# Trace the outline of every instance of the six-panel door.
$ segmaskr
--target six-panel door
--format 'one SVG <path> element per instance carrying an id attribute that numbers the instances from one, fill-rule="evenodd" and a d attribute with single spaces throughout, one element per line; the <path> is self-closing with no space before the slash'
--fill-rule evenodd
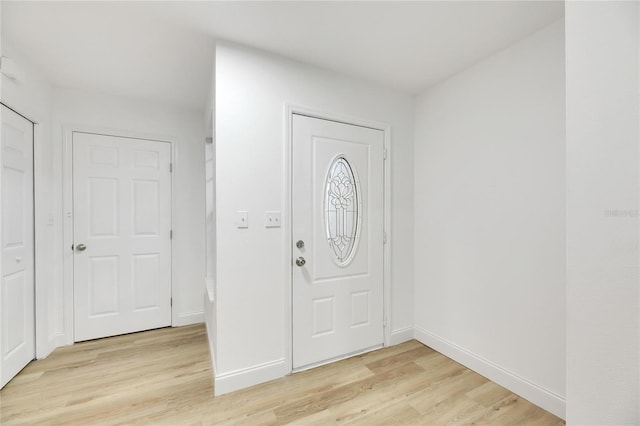
<path id="1" fill-rule="evenodd" d="M 384 133 L 379 130 L 298 115 L 293 115 L 293 184 L 292 188 L 293 214 L 293 292 L 293 368 L 297 369 L 383 345 L 383 157 Z"/>
<path id="2" fill-rule="evenodd" d="M 0 387 L 3 386 L 34 358 L 35 348 L 34 307 L 34 266 L 33 195 L 33 124 L 2 105 L 2 177 L 2 198 L 1 202 L 2 230 L 1 234 L 2 266 L 0 301 L 1 310 L 0 351 L 2 358 L 0 362 Z"/>
<path id="3" fill-rule="evenodd" d="M 170 144 L 165 142 L 74 132 L 73 137 L 74 274 L 74 334 L 77 341 L 138 331 L 171 325 L 171 176 L 170 171 L 171 153 Z"/>

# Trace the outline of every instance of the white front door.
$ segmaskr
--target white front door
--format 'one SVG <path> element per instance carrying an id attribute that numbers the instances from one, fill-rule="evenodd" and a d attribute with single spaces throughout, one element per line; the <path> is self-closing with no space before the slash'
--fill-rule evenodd
<path id="1" fill-rule="evenodd" d="M 294 114 L 292 142 L 293 179 L 292 194 L 293 216 L 292 222 L 293 252 L 293 368 L 298 369 L 380 346 L 383 342 L 383 163 L 384 133 L 379 130 Z"/>
<path id="2" fill-rule="evenodd" d="M 171 325 L 171 177 L 170 172 L 171 152 L 170 143 L 103 135 L 73 132 L 74 292 L 74 337 L 78 341 L 127 333 Z"/>
<path id="3" fill-rule="evenodd" d="M 2 184 L 1 213 L 2 220 L 1 239 L 2 258 L 0 304 L 1 309 L 0 350 L 1 354 L 0 367 L 0 387 L 2 387 L 34 358 L 35 349 L 34 302 L 34 272 L 33 147 L 33 124 L 29 121 L 2 105 L 1 141 L 2 145 L 2 167 L 1 180 Z"/>

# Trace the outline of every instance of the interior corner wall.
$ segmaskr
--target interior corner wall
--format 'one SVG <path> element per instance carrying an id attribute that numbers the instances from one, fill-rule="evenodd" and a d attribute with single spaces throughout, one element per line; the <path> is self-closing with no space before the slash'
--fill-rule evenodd
<path id="1" fill-rule="evenodd" d="M 640 388 L 639 249 L 640 238 L 638 217 L 640 182 L 639 103 L 640 85 L 639 2 L 591 2 L 571 1 L 566 3 L 567 109 L 567 345 L 567 421 L 571 424 L 640 424 Z"/>
<path id="2" fill-rule="evenodd" d="M 565 402 L 565 205 L 564 32 L 563 21 L 559 21 L 428 90 L 416 99 L 415 131 L 415 338 L 559 416 L 564 418 Z"/>
<path id="3" fill-rule="evenodd" d="M 2 76 L 0 98 L 9 107 L 37 123 L 34 128 L 34 172 L 35 202 L 34 207 L 35 219 L 36 295 L 36 358 L 43 358 L 61 344 L 61 336 L 63 332 L 61 307 L 62 295 L 62 278 L 57 274 L 52 254 L 55 248 L 55 225 L 52 221 L 54 211 L 52 193 L 51 131 L 52 121 L 52 91 L 50 86 L 37 69 L 35 69 L 7 37 L 2 35 L 1 43 L 3 56 L 11 59 L 23 73 L 21 80 L 15 81 Z"/>
<path id="4" fill-rule="evenodd" d="M 178 106 L 74 90 L 54 89 L 53 124 L 54 198 L 57 202 L 56 223 L 61 224 L 63 219 L 62 190 L 64 183 L 62 179 L 64 129 L 69 126 L 94 127 L 99 130 L 110 129 L 117 131 L 171 138 L 175 140 L 172 202 L 173 206 L 172 225 L 173 232 L 172 251 L 172 285 L 174 318 L 179 326 L 204 321 L 203 295 L 205 291 L 205 219 L 205 184 L 204 157 L 205 131 L 204 114 L 202 110 L 183 108 Z M 62 225 L 58 237 L 55 264 L 63 265 L 62 240 Z M 69 309 L 65 309 L 66 314 L 70 313 Z"/>
<path id="5" fill-rule="evenodd" d="M 289 223 L 284 190 L 286 174 L 285 154 L 285 119 L 286 103 L 328 113 L 385 123 L 391 125 L 391 180 L 392 184 L 391 267 L 391 329 L 397 340 L 411 338 L 413 285 L 412 269 L 413 249 L 413 172 L 412 167 L 413 147 L 412 100 L 410 96 L 374 86 L 330 72 L 275 56 L 226 44 L 216 46 L 215 132 L 216 136 L 216 237 L 217 241 L 216 288 L 216 393 L 220 394 L 289 373 L 290 365 L 285 365 L 289 354 L 285 299 L 286 270 L 291 261 L 287 254 L 289 242 L 284 242 L 285 228 Z M 266 228 L 262 225 L 266 210 L 281 210 L 283 228 Z M 249 229 L 235 229 L 235 211 L 248 211 Z"/>

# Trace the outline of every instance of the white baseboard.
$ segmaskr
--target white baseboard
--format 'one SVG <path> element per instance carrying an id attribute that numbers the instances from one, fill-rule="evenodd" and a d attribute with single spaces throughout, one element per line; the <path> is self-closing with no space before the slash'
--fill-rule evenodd
<path id="1" fill-rule="evenodd" d="M 61 347 L 67 345 L 66 343 L 66 339 L 65 334 L 61 332 L 56 334 L 50 338 L 50 346 L 52 349 L 52 351 L 59 347 Z"/>
<path id="2" fill-rule="evenodd" d="M 399 344 L 414 339 L 414 331 L 413 327 L 409 326 L 409 327 L 402 328 L 391 332 L 390 344 L 391 346 Z"/>
<path id="3" fill-rule="evenodd" d="M 189 313 L 179 314 L 177 318 L 177 323 L 172 326 L 176 327 L 183 326 L 205 322 L 204 312 L 191 312 Z"/>
<path id="4" fill-rule="evenodd" d="M 38 345 L 38 342 L 36 342 L 36 359 L 43 359 L 49 356 L 53 351 L 59 347 L 66 346 L 66 341 L 64 333 L 56 333 L 50 336 L 49 336 L 46 342 L 44 342 L 44 345 Z"/>
<path id="5" fill-rule="evenodd" d="M 561 396 L 541 387 L 514 373 L 437 335 L 419 327 L 414 327 L 414 338 L 422 343 L 504 387 L 546 410 L 563 419 L 566 419 L 566 399 Z"/>
<path id="6" fill-rule="evenodd" d="M 286 370 L 284 358 L 277 360 L 261 364 L 248 368 L 220 374 L 215 376 L 215 382 L 214 387 L 216 396 L 228 393 L 237 390 L 269 381 L 285 376 L 289 372 Z"/>

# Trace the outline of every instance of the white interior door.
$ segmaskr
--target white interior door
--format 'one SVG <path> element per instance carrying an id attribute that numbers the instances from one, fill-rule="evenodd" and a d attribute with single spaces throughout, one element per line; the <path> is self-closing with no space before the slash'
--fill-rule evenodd
<path id="1" fill-rule="evenodd" d="M 33 124 L 29 121 L 2 105 L 2 177 L 1 207 L 2 227 L 1 235 L 2 265 L 1 290 L 0 294 L 1 320 L 0 352 L 2 357 L 0 364 L 0 387 L 3 386 L 34 358 L 35 349 L 34 302 L 34 273 L 33 146 Z"/>
<path id="2" fill-rule="evenodd" d="M 127 333 L 171 325 L 171 178 L 170 173 L 171 151 L 169 143 L 104 135 L 73 132 L 74 287 L 74 336 L 77 341 Z"/>
<path id="3" fill-rule="evenodd" d="M 293 368 L 297 369 L 383 345 L 383 159 L 384 133 L 379 130 L 298 115 L 293 115 L 293 187 L 292 191 L 293 215 L 292 225 L 293 247 Z"/>

